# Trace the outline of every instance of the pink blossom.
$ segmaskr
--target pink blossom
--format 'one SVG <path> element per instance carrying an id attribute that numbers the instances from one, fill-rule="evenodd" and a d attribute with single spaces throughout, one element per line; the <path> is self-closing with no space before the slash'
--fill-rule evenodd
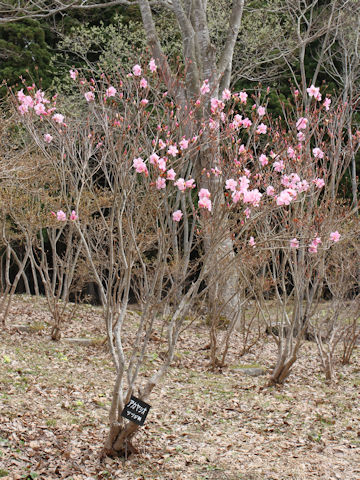
<path id="1" fill-rule="evenodd" d="M 142 158 L 138 157 L 140 158 L 135 158 L 133 161 L 133 166 L 136 170 L 137 173 L 143 173 L 147 174 L 148 172 L 146 165 Z"/>
<path id="2" fill-rule="evenodd" d="M 116 95 L 117 91 L 113 86 L 109 86 L 111 87 L 107 88 L 105 95 L 106 98 L 114 97 Z"/>
<path id="3" fill-rule="evenodd" d="M 167 179 L 170 180 L 174 180 L 176 176 L 176 172 L 172 169 L 169 169 L 167 172 Z"/>
<path id="4" fill-rule="evenodd" d="M 290 240 L 290 246 L 291 248 L 295 248 L 295 249 L 299 248 L 299 241 L 295 238 L 294 238 Z"/>
<path id="5" fill-rule="evenodd" d="M 156 181 L 156 187 L 159 191 L 161 189 L 165 189 L 166 187 L 166 180 L 164 178 L 160 177 L 158 177 Z"/>
<path id="6" fill-rule="evenodd" d="M 313 180 L 313 182 L 316 186 L 316 187 L 320 189 L 324 187 L 325 186 L 325 182 L 324 180 L 320 178 L 317 178 Z"/>
<path id="7" fill-rule="evenodd" d="M 253 190 L 246 190 L 243 194 L 243 202 L 252 204 L 254 206 L 259 206 L 259 203 L 261 199 L 262 195 L 257 188 Z"/>
<path id="8" fill-rule="evenodd" d="M 257 134 L 266 134 L 267 130 L 267 126 L 265 124 L 261 123 L 258 127 L 256 131 Z"/>
<path id="9" fill-rule="evenodd" d="M 237 183 L 238 182 L 233 179 L 227 179 L 225 183 L 225 189 L 230 190 L 234 192 L 236 189 Z"/>
<path id="10" fill-rule="evenodd" d="M 307 128 L 308 120 L 308 119 L 304 117 L 300 117 L 296 124 L 297 129 L 299 130 L 303 130 Z"/>
<path id="11" fill-rule="evenodd" d="M 179 143 L 180 149 L 183 150 L 187 149 L 189 144 L 189 140 L 186 140 L 184 137 Z"/>
<path id="12" fill-rule="evenodd" d="M 63 123 L 64 117 L 62 114 L 54 114 L 56 115 L 52 115 L 54 116 L 52 117 L 55 122 L 60 124 Z"/>
<path id="13" fill-rule="evenodd" d="M 324 152 L 319 148 L 317 147 L 312 150 L 312 151 L 315 158 L 320 158 L 320 159 L 324 158 Z"/>
<path id="14" fill-rule="evenodd" d="M 248 176 L 243 176 L 239 178 L 239 190 L 242 194 L 246 192 L 250 183 L 250 180 L 246 177 Z"/>
<path id="15" fill-rule="evenodd" d="M 52 139 L 53 141 L 53 136 L 49 134 L 44 134 L 44 138 L 43 136 L 45 142 L 47 143 L 51 143 Z"/>
<path id="16" fill-rule="evenodd" d="M 196 186 L 195 181 L 194 179 L 190 179 L 185 182 L 185 187 L 191 189 L 195 188 Z"/>
<path id="17" fill-rule="evenodd" d="M 246 104 L 247 102 L 248 94 L 245 92 L 240 92 L 239 95 L 241 103 Z"/>
<path id="18" fill-rule="evenodd" d="M 198 194 L 198 195 L 200 199 L 205 198 L 210 198 L 211 195 L 208 189 L 204 188 L 201 188 Z"/>
<path id="19" fill-rule="evenodd" d="M 177 186 L 180 191 L 184 191 L 186 188 L 185 180 L 183 178 L 179 178 L 175 183 L 174 181 L 174 185 Z"/>
<path id="20" fill-rule="evenodd" d="M 310 244 L 308 250 L 309 253 L 317 253 L 317 245 Z"/>
<path id="21" fill-rule="evenodd" d="M 78 215 L 77 215 L 75 210 L 72 210 L 70 217 L 69 217 L 71 221 L 74 221 L 78 220 Z"/>
<path id="22" fill-rule="evenodd" d="M 76 80 L 76 79 L 78 75 L 78 74 L 77 70 L 74 70 L 70 69 L 69 72 L 70 76 L 72 80 Z"/>
<path id="23" fill-rule="evenodd" d="M 251 236 L 248 243 L 249 243 L 250 246 L 255 247 L 256 243 L 253 236 Z"/>
<path id="24" fill-rule="evenodd" d="M 28 105 L 24 104 L 22 104 L 18 106 L 18 109 L 21 115 L 26 115 L 24 114 L 28 113 L 28 109 L 29 109 Z"/>
<path id="25" fill-rule="evenodd" d="M 149 100 L 147 99 L 142 99 L 140 102 L 140 103 L 142 106 L 146 106 L 149 102 Z"/>
<path id="26" fill-rule="evenodd" d="M 134 76 L 140 76 L 142 72 L 141 66 L 137 64 L 135 65 L 134 65 L 132 69 Z"/>
<path id="27" fill-rule="evenodd" d="M 140 82 L 140 87 L 144 89 L 147 88 L 148 84 L 147 80 L 144 78 L 142 78 Z"/>
<path id="28" fill-rule="evenodd" d="M 152 73 L 156 72 L 157 68 L 157 66 L 155 62 L 154 58 L 152 58 L 149 63 L 149 68 Z"/>
<path id="29" fill-rule="evenodd" d="M 273 186 L 269 185 L 266 189 L 266 192 L 268 196 L 273 196 L 275 194 L 275 190 Z"/>
<path id="30" fill-rule="evenodd" d="M 299 193 L 300 193 L 304 192 L 308 190 L 310 186 L 307 180 L 302 180 L 296 184 L 296 188 Z"/>
<path id="31" fill-rule="evenodd" d="M 341 236 L 339 232 L 337 231 L 333 231 L 335 232 L 331 232 L 329 237 L 331 241 L 335 242 L 335 243 L 339 241 Z"/>
<path id="32" fill-rule="evenodd" d="M 295 151 L 290 145 L 287 150 L 287 154 L 289 158 L 295 158 Z"/>
<path id="33" fill-rule="evenodd" d="M 35 105 L 34 110 L 37 115 L 45 115 L 46 113 L 45 106 L 41 103 L 39 103 Z"/>
<path id="34" fill-rule="evenodd" d="M 56 216 L 58 221 L 66 221 L 66 215 L 62 210 L 58 210 L 60 211 L 57 211 Z"/>
<path id="35" fill-rule="evenodd" d="M 160 171 L 165 172 L 166 170 L 166 164 L 167 158 L 165 158 L 163 157 L 158 160 L 157 167 L 158 167 Z"/>
<path id="36" fill-rule="evenodd" d="M 246 152 L 246 148 L 245 148 L 244 144 L 241 144 L 239 148 L 239 152 L 238 150 L 239 155 Z"/>
<path id="37" fill-rule="evenodd" d="M 209 81 L 207 78 L 203 83 L 200 89 L 201 96 L 202 95 L 204 95 L 210 92 L 210 88 L 208 84 L 209 82 Z"/>
<path id="38" fill-rule="evenodd" d="M 235 128 L 239 128 L 242 125 L 243 121 L 242 116 L 238 114 L 237 113 L 234 117 L 233 122 L 233 124 Z"/>
<path id="39" fill-rule="evenodd" d="M 259 106 L 257 110 L 259 116 L 261 117 L 265 115 L 266 111 L 265 107 L 261 106 Z"/>
<path id="40" fill-rule="evenodd" d="M 173 212 L 172 217 L 175 222 L 179 222 L 182 219 L 183 215 L 182 211 L 180 210 L 176 210 L 178 211 Z"/>
<path id="41" fill-rule="evenodd" d="M 251 214 L 251 210 L 247 207 L 244 211 L 244 213 L 247 219 L 249 219 Z"/>
<path id="42" fill-rule="evenodd" d="M 310 98 L 311 97 L 318 97 L 320 92 L 318 87 L 316 87 L 313 85 L 311 85 L 308 89 L 307 87 L 307 92 Z"/>
<path id="43" fill-rule="evenodd" d="M 95 97 L 93 92 L 91 91 L 84 93 L 85 99 L 88 101 L 86 102 L 94 101 Z"/>
<path id="44" fill-rule="evenodd" d="M 326 98 L 324 101 L 323 106 L 325 107 L 326 111 L 328 111 L 330 107 L 331 101 L 331 99 L 330 98 Z"/>
<path id="45" fill-rule="evenodd" d="M 150 155 L 149 160 L 150 164 L 155 165 L 157 165 L 158 161 L 160 157 L 155 153 L 154 153 Z"/>
<path id="46" fill-rule="evenodd" d="M 170 155 L 174 157 L 180 152 L 178 150 L 176 144 L 174 145 L 170 145 L 168 151 L 167 150 L 168 155 Z"/>
<path id="47" fill-rule="evenodd" d="M 231 98 L 231 93 L 229 89 L 224 89 L 222 93 L 222 100 L 225 101 L 230 100 Z"/>
<path id="48" fill-rule="evenodd" d="M 276 202 L 278 206 L 287 205 L 289 205 L 294 198 L 296 198 L 297 192 L 293 189 L 286 189 L 282 191 L 278 197 L 277 196 Z"/>
<path id="49" fill-rule="evenodd" d="M 25 95 L 22 88 L 21 90 L 17 92 L 17 96 L 19 101 L 22 102 L 23 102 L 25 98 Z"/>
<path id="50" fill-rule="evenodd" d="M 246 117 L 242 122 L 243 129 L 244 128 L 248 128 L 252 125 L 252 121 L 248 118 Z"/>
<path id="51" fill-rule="evenodd" d="M 217 176 L 221 175 L 222 172 L 216 167 L 215 168 L 211 168 L 211 172 L 217 177 Z"/>
<path id="52" fill-rule="evenodd" d="M 204 208 L 211 212 L 212 206 L 211 200 L 207 197 L 201 197 L 198 202 L 199 208 Z"/>
<path id="53" fill-rule="evenodd" d="M 159 148 L 160 150 L 164 149 L 166 147 L 166 143 L 161 139 L 160 138 L 158 142 Z"/>
<path id="54" fill-rule="evenodd" d="M 299 90 L 297 89 L 295 89 L 294 92 L 295 97 L 297 97 L 299 94 Z"/>
<path id="55" fill-rule="evenodd" d="M 274 162 L 273 166 L 275 171 L 277 172 L 281 172 L 285 169 L 285 165 L 283 160 L 279 160 L 279 161 Z"/>
<path id="56" fill-rule="evenodd" d="M 306 138 L 303 132 L 298 132 L 297 137 L 299 141 L 300 142 L 301 142 L 305 141 L 305 137 Z"/>
<path id="57" fill-rule="evenodd" d="M 232 199 L 234 203 L 240 202 L 239 201 L 241 197 L 241 192 L 239 190 L 235 190 L 232 194 Z"/>
<path id="58" fill-rule="evenodd" d="M 45 98 L 45 94 L 41 89 L 37 90 L 35 94 L 35 98 L 38 104 L 39 103 L 45 103 L 43 104 L 51 103 Z"/>
<path id="59" fill-rule="evenodd" d="M 209 120 L 209 125 L 210 129 L 214 130 L 218 128 L 219 126 L 219 122 L 215 121 L 211 118 Z"/>

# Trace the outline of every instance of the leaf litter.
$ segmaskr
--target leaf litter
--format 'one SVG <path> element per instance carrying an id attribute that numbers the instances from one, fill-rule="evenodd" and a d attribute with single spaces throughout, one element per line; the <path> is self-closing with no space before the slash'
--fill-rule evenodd
<path id="1" fill-rule="evenodd" d="M 49 318 L 44 299 L 25 296 L 15 296 L 7 326 L 1 333 L 0 356 L 0 479 L 79 480 L 125 479 L 134 480 L 286 480 L 308 480 L 315 479 L 338 480 L 360 480 L 360 360 L 356 350 L 349 366 L 337 365 L 337 380 L 330 386 L 325 383 L 314 343 L 306 342 L 287 385 L 277 388 L 263 388 L 267 377 L 244 376 L 242 366 L 261 366 L 269 372 L 276 359 L 276 347 L 269 337 L 264 336 L 251 352 L 240 358 L 241 338 L 235 334 L 230 349 L 226 368 L 216 372 L 209 371 L 209 352 L 203 349 L 208 340 L 207 328 L 199 321 L 194 322 L 181 338 L 176 359 L 165 381 L 155 389 L 149 401 L 152 407 L 145 424 L 134 439 L 141 453 L 126 460 L 109 458 L 100 464 L 99 454 L 107 433 L 107 419 L 114 375 L 110 355 L 102 340 L 89 346 L 61 341 L 56 343 L 49 340 Z M 100 308 L 83 304 L 72 321 L 63 327 L 65 337 L 102 339 L 105 335 Z M 148 357 L 148 366 L 154 367 L 161 362 L 160 350 L 167 348 L 161 336 L 154 335 Z M 33 325 L 31 332 L 18 330 L 13 325 Z M 134 335 L 131 331 L 126 340 L 129 346 Z"/>

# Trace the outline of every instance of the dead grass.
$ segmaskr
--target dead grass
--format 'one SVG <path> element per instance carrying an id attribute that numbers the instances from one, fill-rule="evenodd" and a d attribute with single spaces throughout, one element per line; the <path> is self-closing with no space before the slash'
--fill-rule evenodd
<path id="1" fill-rule="evenodd" d="M 1 405 L 0 444 L 0 478 L 18 479 L 23 478 L 82 480 L 88 479 L 207 480 L 303 480 L 318 479 L 360 480 L 360 415 L 359 384 L 360 362 L 357 356 L 348 367 L 337 366 L 337 382 L 330 387 L 325 384 L 317 357 L 315 345 L 307 342 L 288 384 L 281 388 L 262 389 L 266 377 L 244 377 L 241 366 L 270 368 L 275 358 L 275 345 L 265 336 L 255 351 L 241 358 L 237 354 L 241 349 L 240 338 L 234 337 L 229 358 L 229 366 L 221 372 L 208 372 L 207 351 L 202 349 L 208 341 L 206 329 L 196 322 L 185 333 L 180 343 L 179 355 L 165 382 L 153 392 L 150 402 L 152 406 L 146 423 L 136 438 L 141 453 L 124 463 L 119 459 L 108 459 L 101 465 L 98 458 L 107 430 L 107 416 L 113 380 L 113 367 L 105 345 L 82 346 L 63 342 L 55 343 L 48 340 L 48 316 L 43 300 L 29 297 L 16 297 L 7 328 L 1 334 L 0 361 Z M 66 336 L 100 338 L 104 333 L 100 309 L 84 305 L 65 329 Z M 154 369 L 161 361 L 160 351 L 166 348 L 161 341 L 154 341 L 147 362 Z M 29 333 L 14 331 L 12 324 L 46 325 Z"/>

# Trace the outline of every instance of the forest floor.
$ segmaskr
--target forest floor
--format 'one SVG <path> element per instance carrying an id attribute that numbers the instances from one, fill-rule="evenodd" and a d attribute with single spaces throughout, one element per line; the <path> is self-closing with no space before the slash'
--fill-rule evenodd
<path id="1" fill-rule="evenodd" d="M 107 419 L 114 376 L 114 371 L 107 347 L 99 342 L 92 345 L 77 345 L 65 341 L 53 342 L 49 339 L 49 327 L 43 328 L 50 319 L 43 299 L 17 295 L 13 302 L 7 326 L 0 334 L 0 479 L 79 480 L 109 479 L 148 480 L 313 480 L 360 480 L 360 361 L 358 347 L 349 366 L 336 365 L 336 381 L 330 386 L 325 383 L 314 343 L 305 343 L 288 383 L 278 388 L 263 388 L 267 376 L 244 376 L 244 367 L 264 367 L 269 373 L 276 357 L 276 346 L 271 338 L 264 335 L 252 352 L 240 357 L 242 337 L 234 335 L 228 358 L 228 366 L 221 371 L 209 372 L 209 351 L 203 348 L 208 342 L 207 328 L 196 321 L 182 334 L 177 358 L 166 379 L 153 392 L 149 401 L 151 409 L 144 425 L 133 441 L 140 451 L 125 462 L 121 459 L 107 459 L 100 464 L 99 455 L 107 433 Z M 64 326 L 64 337 L 89 337 L 99 339 L 105 334 L 99 308 L 82 305 L 72 320 Z M 155 368 L 161 363 L 161 351 L 166 351 L 166 344 L 159 335 L 151 343 L 151 350 L 147 358 L 147 367 Z M 32 333 L 15 329 L 13 325 L 33 325 Z M 133 332 L 129 326 L 126 349 L 132 341 Z"/>

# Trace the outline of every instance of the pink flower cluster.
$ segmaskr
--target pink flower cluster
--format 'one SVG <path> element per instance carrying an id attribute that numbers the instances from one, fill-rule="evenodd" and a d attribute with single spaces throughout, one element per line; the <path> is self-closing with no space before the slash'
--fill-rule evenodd
<path id="1" fill-rule="evenodd" d="M 55 213 L 56 212 L 52 212 L 50 213 L 54 216 L 56 216 L 57 221 L 65 222 L 67 221 L 67 217 L 65 212 L 61 210 L 60 210 Z M 71 221 L 75 221 L 78 220 L 78 215 L 77 215 L 75 210 L 72 210 L 71 214 L 70 214 L 69 218 Z"/>
<path id="2" fill-rule="evenodd" d="M 208 189 L 204 188 L 201 188 L 198 194 L 199 198 L 199 203 L 198 201 L 199 208 L 203 208 L 208 210 L 210 213 L 212 208 L 212 203 L 210 199 L 211 195 Z"/>

